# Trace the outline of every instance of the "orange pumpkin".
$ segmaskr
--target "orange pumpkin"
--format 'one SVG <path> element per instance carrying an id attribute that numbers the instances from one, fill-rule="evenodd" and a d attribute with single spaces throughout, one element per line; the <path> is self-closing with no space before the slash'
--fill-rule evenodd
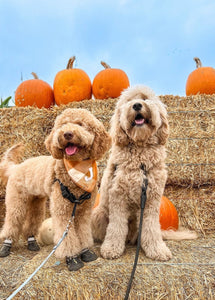
<path id="1" fill-rule="evenodd" d="M 29 106 L 35 106 L 39 108 L 46 107 L 44 108 L 49 108 L 50 106 L 54 104 L 54 95 L 52 87 L 49 84 L 42 80 L 38 79 L 38 77 L 33 71 L 32 74 L 35 78 L 33 79 L 27 80 L 22 82 L 18 87 L 16 90 L 15 95 L 15 102 L 16 106 L 22 107 Z"/>
<path id="2" fill-rule="evenodd" d="M 167 197 L 163 196 L 162 197 L 160 207 L 159 222 L 160 220 L 161 228 L 162 230 L 166 230 L 170 229 L 177 230 L 179 225 L 179 220 L 177 211 L 174 205 L 173 204 Z M 93 208 L 97 207 L 99 203 L 100 194 L 98 193 L 96 197 L 95 203 Z"/>
<path id="3" fill-rule="evenodd" d="M 196 70 L 195 70 L 189 74 L 186 84 L 186 94 L 187 96 L 191 95 L 202 94 L 208 94 L 210 95 L 215 93 L 215 69 L 211 67 L 202 67 L 202 64 L 199 58 L 195 57 L 194 58 L 194 59 L 196 63 Z"/>
<path id="4" fill-rule="evenodd" d="M 92 90 L 91 81 L 88 75 L 82 70 L 77 68 L 73 68 L 73 64 L 75 60 L 75 56 L 71 57 L 67 65 L 67 69 L 61 71 L 56 74 L 53 87 L 54 91 L 55 101 L 57 105 L 66 104 L 67 104 L 74 101 L 81 101 L 85 99 L 91 99 L 92 94 Z"/>
<path id="5" fill-rule="evenodd" d="M 95 77 L 93 81 L 92 88 L 92 90 L 93 94 L 96 99 L 101 99 L 116 98 L 120 96 L 121 92 L 129 86 L 129 81 L 128 77 L 124 71 L 123 70 L 110 68 L 111 67 L 104 62 L 101 62 L 102 66 L 104 66 L 105 70 L 100 71 Z"/>
<path id="6" fill-rule="evenodd" d="M 176 208 L 175 207 L 173 204 L 167 197 L 163 196 L 162 197 L 160 207 L 160 213 L 159 218 L 162 230 L 166 230 L 171 229 L 176 230 L 178 229 L 179 221 L 179 220 Z"/>

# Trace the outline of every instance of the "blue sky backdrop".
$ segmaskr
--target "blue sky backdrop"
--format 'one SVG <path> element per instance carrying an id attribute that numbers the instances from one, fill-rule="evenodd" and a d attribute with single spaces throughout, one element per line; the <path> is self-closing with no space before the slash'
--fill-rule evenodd
<path id="1" fill-rule="evenodd" d="M 57 72 L 65 68 L 68 60 L 74 54 L 77 59 L 73 67 L 84 69 L 92 80 L 97 73 L 104 68 L 99 64 L 102 59 L 112 67 L 123 69 L 127 74 L 132 85 L 141 83 L 150 86 L 159 95 L 171 94 L 185 96 L 185 87 L 187 78 L 190 72 L 195 69 L 194 55 L 202 60 L 203 65 L 215 67 L 215 0 L 209 0 L 153 0 L 147 1 L 135 0 L 60 0 L 0 0 L 0 9 L 1 13 L 0 24 L 0 96 L 4 99 L 9 96 L 14 97 L 14 92 L 22 80 L 32 79 L 31 72 L 36 72 L 40 78 L 52 85 Z"/>

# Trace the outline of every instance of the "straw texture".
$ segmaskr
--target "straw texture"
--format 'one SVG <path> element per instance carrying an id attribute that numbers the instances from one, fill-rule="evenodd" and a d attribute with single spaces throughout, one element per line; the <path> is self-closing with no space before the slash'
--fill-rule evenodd
<path id="1" fill-rule="evenodd" d="M 161 100 L 165 103 L 167 107 L 170 127 L 170 135 L 167 147 L 168 154 L 166 163 L 167 163 L 169 175 L 167 183 L 175 185 L 187 185 L 198 186 L 215 183 L 215 157 L 213 152 L 215 148 L 215 96 L 201 95 L 186 97 L 170 96 L 161 96 Z M 21 142 L 26 146 L 25 158 L 42 154 L 47 154 L 44 144 L 45 137 L 51 130 L 54 120 L 58 114 L 67 107 L 84 108 L 89 110 L 103 123 L 107 130 L 109 129 L 109 122 L 114 110 L 117 99 L 97 100 L 92 99 L 79 102 L 73 102 L 65 106 L 55 107 L 51 109 L 39 109 L 30 107 L 24 108 L 18 108 L 14 107 L 0 110 L 0 157 L 7 148 L 16 143 Z M 99 162 L 100 172 L 101 176 L 106 165 L 107 156 Z"/>
<path id="2" fill-rule="evenodd" d="M 164 194 L 174 203 L 179 214 L 181 226 L 198 231 L 199 237 L 196 241 L 168 241 L 167 243 L 173 254 L 173 258 L 170 262 L 162 263 L 147 259 L 142 251 L 141 251 L 129 299 L 163 299 L 167 300 L 184 299 L 215 299 L 215 188 L 215 160 L 214 156 L 215 144 L 215 96 L 201 95 L 185 97 L 166 95 L 160 97 L 167 107 L 170 126 L 170 135 L 167 147 L 167 167 L 169 176 Z M 134 259 L 135 247 L 128 246 L 123 256 L 116 260 L 105 260 L 100 257 L 94 262 L 88 263 L 80 271 L 71 273 L 67 270 L 65 261 L 59 261 L 53 256 L 24 289 L 14 299 L 106 299 L 120 299 L 124 298 Z M 90 110 L 109 130 L 109 122 L 114 110 L 117 99 L 109 99 L 105 100 L 87 100 L 49 109 L 40 109 L 29 107 L 0 109 L 0 158 L 6 149 L 21 141 L 25 146 L 25 151 L 23 159 L 44 154 L 48 154 L 44 146 L 45 137 L 50 131 L 57 115 L 67 107 L 84 108 Z M 52 246 L 43 247 L 38 254 L 27 251 L 25 243 L 21 240 L 14 248 L 10 256 L 0 260 L 0 299 L 6 299 L 40 264 L 52 250 Z M 0 185 L 0 228 L 2 227 L 5 211 L 4 201 L 5 189 Z M 108 153 L 103 160 L 98 162 L 99 171 L 101 179 L 108 157 Z M 99 256 L 100 245 L 96 244 L 95 250 Z"/>

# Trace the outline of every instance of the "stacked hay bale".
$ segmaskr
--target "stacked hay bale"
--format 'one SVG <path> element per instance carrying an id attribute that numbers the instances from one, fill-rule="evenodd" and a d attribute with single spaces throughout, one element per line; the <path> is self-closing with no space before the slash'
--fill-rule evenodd
<path id="1" fill-rule="evenodd" d="M 200 231 L 204 234 L 209 233 L 215 230 L 215 225 L 214 221 L 215 215 L 215 160 L 213 152 L 215 148 L 215 130 L 214 126 L 215 112 L 215 96 L 198 95 L 189 97 L 169 96 L 161 96 L 161 100 L 166 104 L 168 112 L 170 127 L 170 135 L 167 147 L 167 154 L 168 179 L 165 194 L 176 206 L 181 220 L 183 224 L 193 229 Z M 23 108 L 11 107 L 13 108 L 5 108 L 0 110 L 0 159 L 4 151 L 14 144 L 21 142 L 25 145 L 25 151 L 23 159 L 43 154 L 48 154 L 45 148 L 44 143 L 45 138 L 49 133 L 53 125 L 56 116 L 68 107 L 75 108 L 85 108 L 92 112 L 104 125 L 108 130 L 110 119 L 114 110 L 117 99 L 109 99 L 105 100 L 87 100 L 79 102 L 75 102 L 50 109 L 40 109 L 31 107 Z M 98 164 L 101 177 L 105 168 L 108 154 Z M 5 189 L 0 185 L 0 198 L 4 198 L 5 194 Z"/>
<path id="2" fill-rule="evenodd" d="M 160 97 L 167 106 L 170 126 L 170 135 L 168 145 L 168 153 L 167 164 L 169 168 L 169 175 L 168 184 L 185 185 L 191 185 L 194 187 L 211 184 L 215 184 L 215 163 L 213 151 L 214 151 L 215 127 L 214 123 L 215 115 L 215 98 L 211 96 L 202 95 L 180 98 L 181 97 L 166 96 Z"/>
<path id="3" fill-rule="evenodd" d="M 215 158 L 214 154 L 215 144 L 215 95 L 211 96 L 207 95 L 198 95 L 196 96 L 184 97 L 162 96 L 161 99 L 166 104 L 168 112 L 170 128 L 170 136 L 167 146 L 168 154 L 167 152 L 168 179 L 165 194 L 173 201 L 177 208 L 182 223 L 187 227 L 192 228 L 204 234 L 214 232 L 215 228 L 214 218 L 215 216 Z"/>

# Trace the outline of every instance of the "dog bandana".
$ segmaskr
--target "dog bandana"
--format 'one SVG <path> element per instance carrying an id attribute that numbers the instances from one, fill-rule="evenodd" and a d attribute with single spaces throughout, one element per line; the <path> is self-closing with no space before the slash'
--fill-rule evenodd
<path id="1" fill-rule="evenodd" d="M 86 160 L 78 162 L 76 161 L 69 161 L 65 159 L 64 160 L 64 164 L 68 173 L 75 184 L 84 190 L 91 193 L 95 186 L 97 179 L 97 166 L 96 161 L 92 160 Z"/>

